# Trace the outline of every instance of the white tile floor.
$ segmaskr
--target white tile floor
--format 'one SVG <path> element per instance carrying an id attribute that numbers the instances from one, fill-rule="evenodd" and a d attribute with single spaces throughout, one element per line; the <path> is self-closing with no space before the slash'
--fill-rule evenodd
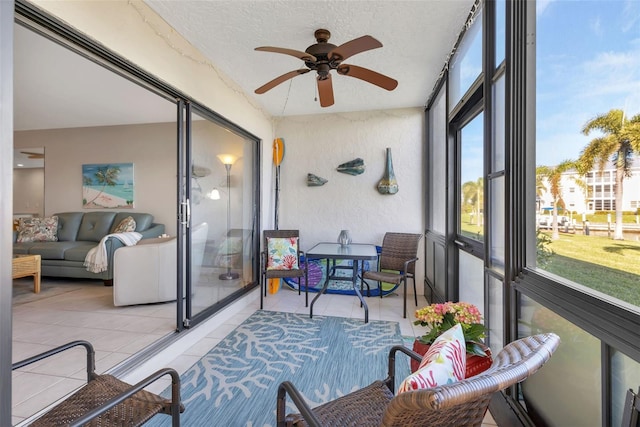
<path id="1" fill-rule="evenodd" d="M 121 310 L 111 304 L 109 287 L 97 286 L 92 289 L 95 297 L 90 298 L 88 289 L 80 290 L 73 296 L 67 295 L 67 301 L 74 301 L 71 306 L 63 304 L 59 298 L 37 304 L 24 304 L 14 308 L 14 362 L 64 342 L 78 338 L 78 334 L 85 333 L 84 338 L 96 344 L 98 372 L 103 372 L 163 335 L 172 329 L 173 303 L 147 306 L 134 318 L 135 309 L 126 307 Z M 84 383 L 84 350 L 77 350 L 70 354 L 13 374 L 13 424 L 19 426 L 25 419 L 41 410 Z M 256 290 L 205 322 L 193 328 L 177 342 L 122 379 L 130 383 L 135 383 L 157 369 L 169 366 L 181 373 L 187 370 L 232 330 L 259 308 L 259 294 Z M 408 319 L 402 319 L 402 295 L 391 295 L 384 298 L 367 298 L 370 320 L 398 321 L 403 335 L 414 336 L 423 333 L 422 328 L 413 324 L 414 303 L 408 300 Z M 320 297 L 314 307 L 314 315 L 328 315 L 365 319 L 357 297 L 327 294 Z M 304 296 L 288 289 L 283 289 L 265 299 L 265 310 L 308 313 L 309 309 L 304 304 Z M 148 390 L 160 393 L 170 384 L 169 378 L 157 382 Z M 482 426 L 496 426 L 488 414 Z M 133 323 L 142 325 L 140 331 L 130 332 Z M 310 300 L 316 295 L 310 294 Z"/>

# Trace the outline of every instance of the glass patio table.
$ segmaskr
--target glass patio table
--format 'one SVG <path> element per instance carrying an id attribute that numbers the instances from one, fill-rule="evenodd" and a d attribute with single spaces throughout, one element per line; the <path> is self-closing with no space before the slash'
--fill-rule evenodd
<path id="1" fill-rule="evenodd" d="M 377 260 L 378 254 L 375 245 L 367 244 L 356 244 L 352 243 L 344 246 L 338 243 L 320 243 L 306 251 L 306 259 L 326 259 L 326 279 L 322 288 L 314 298 L 311 303 L 310 308 L 310 317 L 313 318 L 313 308 L 314 304 L 322 294 L 326 292 L 330 280 L 344 280 L 346 276 L 337 276 L 335 272 L 339 269 L 348 269 L 352 270 L 352 282 L 354 291 L 360 300 L 365 312 L 365 323 L 368 323 L 368 307 L 360 291 L 357 286 L 357 278 L 360 262 L 364 265 L 364 261 L 369 260 Z M 335 260 L 351 260 L 353 265 L 349 267 L 341 265 L 336 267 Z M 330 260 L 334 261 L 330 265 Z"/>

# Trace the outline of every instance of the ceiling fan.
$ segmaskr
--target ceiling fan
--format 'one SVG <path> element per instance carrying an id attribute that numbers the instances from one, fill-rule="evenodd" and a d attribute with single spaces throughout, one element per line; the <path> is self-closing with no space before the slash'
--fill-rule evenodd
<path id="1" fill-rule="evenodd" d="M 372 70 L 354 65 L 344 64 L 344 60 L 356 54 L 369 50 L 382 47 L 381 43 L 373 37 L 367 35 L 354 39 L 339 46 L 329 43 L 330 33 L 327 29 L 318 29 L 314 33 L 317 43 L 308 47 L 304 52 L 292 49 L 267 46 L 254 48 L 258 51 L 272 52 L 290 55 L 303 60 L 307 68 L 303 68 L 286 73 L 274 79 L 255 90 L 255 94 L 262 94 L 282 83 L 294 77 L 307 73 L 312 70 L 317 72 L 317 78 L 318 92 L 321 106 L 325 108 L 334 104 L 334 98 L 330 70 L 336 70 L 338 74 L 360 79 L 390 91 L 395 89 L 399 83 L 395 80 Z"/>
<path id="2" fill-rule="evenodd" d="M 44 158 L 44 153 L 33 152 L 25 151 L 21 151 L 20 153 L 28 156 L 29 159 L 40 159 Z"/>

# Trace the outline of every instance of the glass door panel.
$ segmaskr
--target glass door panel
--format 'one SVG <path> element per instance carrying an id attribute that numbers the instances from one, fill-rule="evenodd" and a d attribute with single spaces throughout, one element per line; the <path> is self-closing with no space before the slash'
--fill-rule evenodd
<path id="1" fill-rule="evenodd" d="M 187 319 L 231 297 L 235 293 L 254 281 L 253 265 L 254 207 L 254 183 L 255 143 L 198 114 L 193 113 L 190 128 L 190 196 L 189 207 L 190 259 L 187 264 L 190 268 L 190 292 L 187 296 Z"/>

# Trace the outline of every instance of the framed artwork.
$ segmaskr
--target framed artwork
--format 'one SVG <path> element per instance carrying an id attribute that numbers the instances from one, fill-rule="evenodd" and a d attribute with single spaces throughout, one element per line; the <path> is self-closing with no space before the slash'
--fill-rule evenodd
<path id="1" fill-rule="evenodd" d="M 134 184 L 133 163 L 113 163 L 109 164 L 88 164 L 82 165 L 82 186 L 83 208 L 88 209 L 132 209 L 134 206 Z"/>

